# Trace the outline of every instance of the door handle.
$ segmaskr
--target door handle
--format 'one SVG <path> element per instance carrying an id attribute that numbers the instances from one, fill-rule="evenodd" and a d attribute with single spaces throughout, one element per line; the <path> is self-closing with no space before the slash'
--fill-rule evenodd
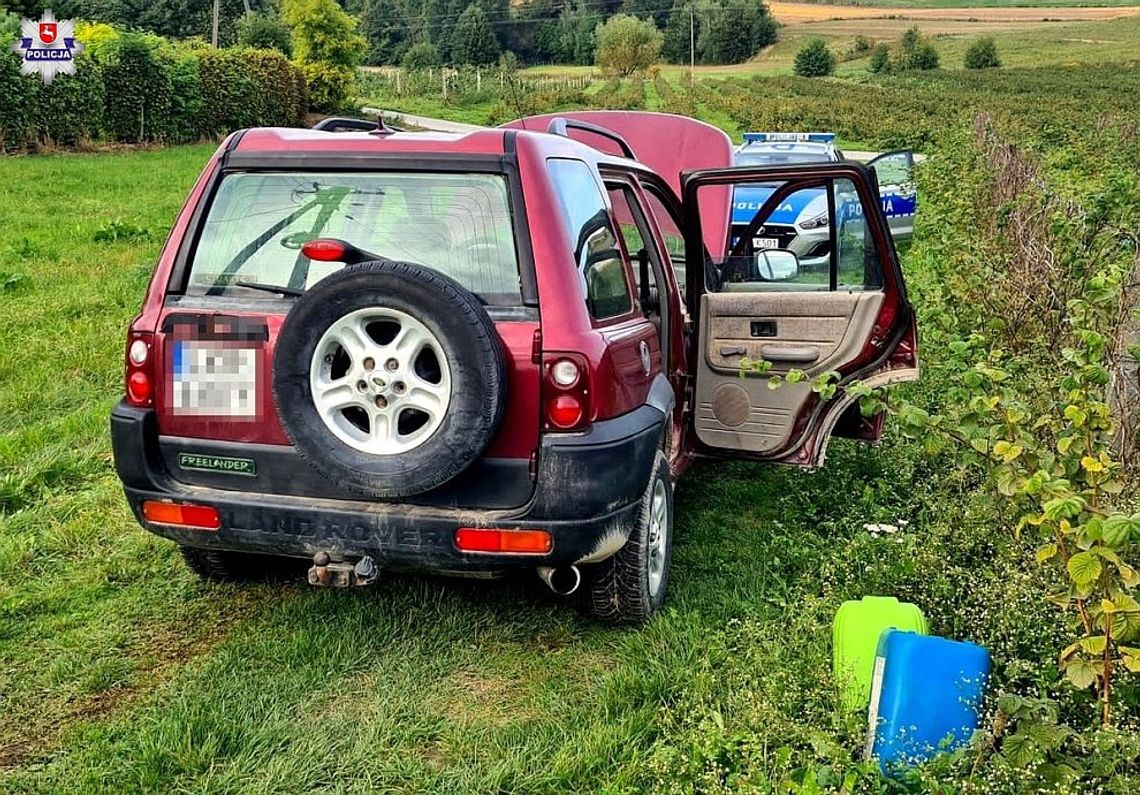
<path id="1" fill-rule="evenodd" d="M 721 356 L 741 356 L 746 355 L 747 351 L 743 346 L 720 346 L 719 351 Z"/>
<path id="2" fill-rule="evenodd" d="M 775 362 L 794 363 L 809 363 L 817 361 L 819 357 L 819 352 L 817 348 L 810 346 L 761 346 L 761 354 L 764 360 Z"/>

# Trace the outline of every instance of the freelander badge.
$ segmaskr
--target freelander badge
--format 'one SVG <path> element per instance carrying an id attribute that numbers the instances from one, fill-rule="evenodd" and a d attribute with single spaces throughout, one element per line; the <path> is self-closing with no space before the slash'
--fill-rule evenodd
<path id="1" fill-rule="evenodd" d="M 27 19 L 22 20 L 20 39 L 12 44 L 12 50 L 22 56 L 21 75 L 39 74 L 45 84 L 50 84 L 57 74 L 75 75 L 74 56 L 84 50 L 84 45 L 75 40 L 75 25 L 73 20 L 57 21 L 51 10 L 45 10 L 38 22 Z"/>

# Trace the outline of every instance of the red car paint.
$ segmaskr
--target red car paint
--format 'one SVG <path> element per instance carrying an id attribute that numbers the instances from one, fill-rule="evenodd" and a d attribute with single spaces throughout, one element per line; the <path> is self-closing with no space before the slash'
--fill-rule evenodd
<path id="1" fill-rule="evenodd" d="M 642 199 L 648 184 L 679 207 L 683 171 L 731 165 L 731 142 L 723 132 L 695 120 L 662 114 L 596 111 L 561 115 L 601 125 L 623 135 L 634 145 L 638 162 L 606 152 L 607 143 L 575 132 L 574 139 L 543 133 L 552 116 L 534 117 L 509 124 L 518 133 L 510 137 L 505 129 L 484 130 L 463 135 L 423 133 L 406 134 L 330 133 L 291 129 L 255 129 L 227 139 L 210 159 L 179 214 L 160 257 L 141 312 L 131 324 L 131 335 L 152 335 L 153 361 L 161 364 L 153 397 L 161 435 L 279 445 L 289 444 L 278 419 L 269 385 L 275 339 L 289 305 L 285 302 L 266 302 L 266 309 L 195 309 L 202 317 L 235 316 L 263 320 L 268 328 L 268 341 L 249 344 L 261 350 L 257 421 L 241 423 L 225 418 L 175 416 L 169 398 L 168 319 L 186 311 L 168 303 L 170 282 L 180 250 L 194 244 L 187 235 L 227 152 L 265 156 L 332 153 L 362 157 L 399 155 L 429 171 L 424 157 L 510 154 L 516 158 L 518 187 L 523 195 L 540 315 L 540 321 L 504 321 L 496 324 L 508 360 L 509 394 L 505 415 L 485 455 L 491 457 L 525 459 L 536 455 L 540 433 L 552 432 L 543 421 L 542 357 L 566 351 L 585 359 L 589 422 L 621 416 L 645 404 L 654 377 L 664 372 L 675 396 L 670 448 L 673 475 L 681 475 L 698 450 L 687 414 L 696 353 L 692 306 L 684 303 L 672 269 L 666 269 L 660 299 L 675 321 L 669 325 L 668 361 L 663 361 L 658 329 L 635 306 L 627 315 L 599 322 L 592 319 L 583 300 L 577 265 L 570 254 L 575 247 L 562 222 L 558 195 L 547 169 L 548 158 L 569 158 L 587 163 L 602 179 L 623 177 L 633 180 L 632 191 Z M 725 241 L 730 217 L 731 188 L 726 180 L 702 190 L 698 223 L 704 240 Z M 821 440 L 805 443 L 789 462 L 812 463 Z M 657 218 L 647 219 L 663 262 L 669 259 Z M 899 367 L 915 365 L 913 335 L 902 349 Z M 648 348 L 649 368 L 642 366 L 642 348 Z M 897 303 L 888 300 L 883 313 L 892 312 Z M 873 359 L 874 350 L 870 343 L 865 356 Z"/>

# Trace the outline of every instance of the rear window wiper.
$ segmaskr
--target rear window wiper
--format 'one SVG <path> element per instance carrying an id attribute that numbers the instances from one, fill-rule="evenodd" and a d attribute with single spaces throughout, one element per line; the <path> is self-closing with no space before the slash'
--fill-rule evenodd
<path id="1" fill-rule="evenodd" d="M 303 295 L 305 290 L 291 287 L 268 284 L 242 280 L 235 280 L 231 285 L 242 287 L 268 292 L 276 293 L 288 297 L 299 297 Z"/>

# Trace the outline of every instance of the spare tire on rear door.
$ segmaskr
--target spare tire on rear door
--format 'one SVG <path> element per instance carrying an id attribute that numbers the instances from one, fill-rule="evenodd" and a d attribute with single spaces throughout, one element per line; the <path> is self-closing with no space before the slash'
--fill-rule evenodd
<path id="1" fill-rule="evenodd" d="M 371 497 L 394 498 L 426 492 L 452 479 L 479 457 L 490 441 L 501 418 L 506 398 L 506 371 L 501 343 L 490 318 L 476 297 L 452 279 L 432 269 L 411 263 L 383 260 L 350 265 L 320 281 L 295 301 L 278 334 L 274 356 L 273 389 L 277 411 L 287 435 L 303 457 L 331 480 Z"/>

